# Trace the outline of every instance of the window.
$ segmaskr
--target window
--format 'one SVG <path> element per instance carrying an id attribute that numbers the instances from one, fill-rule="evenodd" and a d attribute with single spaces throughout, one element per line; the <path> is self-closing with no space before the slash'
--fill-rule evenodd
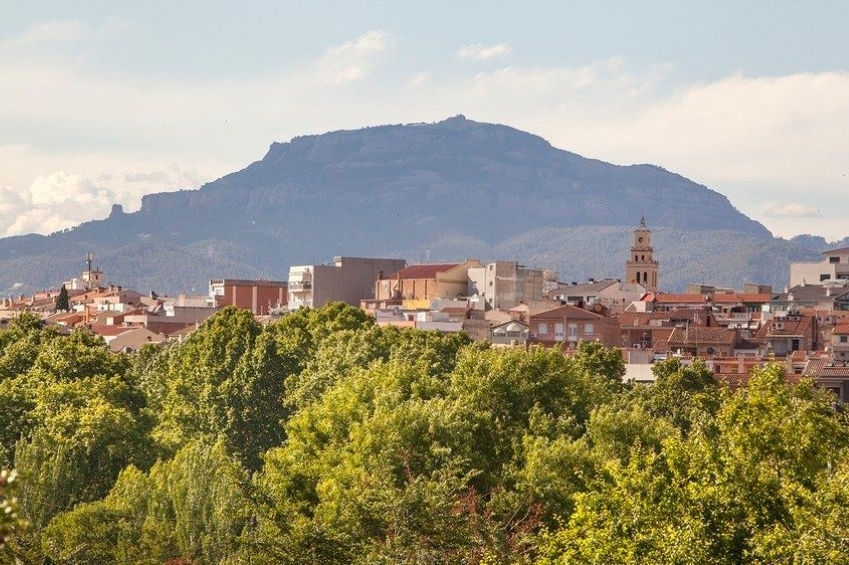
<path id="1" fill-rule="evenodd" d="M 584 334 L 588 336 L 589 336 L 593 335 L 594 331 L 594 324 L 592 323 L 585 323 L 584 328 Z"/>
<path id="2" fill-rule="evenodd" d="M 825 281 L 830 279 L 830 275 L 826 273 L 827 274 L 820 274 L 820 281 Z"/>
<path id="3" fill-rule="evenodd" d="M 539 323 L 538 328 L 538 333 L 541 335 L 548 334 L 548 324 L 546 323 Z"/>
<path id="4" fill-rule="evenodd" d="M 840 260 L 839 256 L 830 256 L 829 259 L 829 263 L 839 263 L 840 261 Z"/>
<path id="5" fill-rule="evenodd" d="M 800 343 L 799 339 L 792 339 L 791 344 L 791 351 L 795 351 L 799 350 L 800 344 Z"/>
<path id="6" fill-rule="evenodd" d="M 577 324 L 571 322 L 568 326 L 568 331 L 569 341 L 576 341 L 577 339 Z"/>
<path id="7" fill-rule="evenodd" d="M 564 324 L 562 323 L 555 323 L 554 329 L 555 333 L 555 340 L 559 341 L 563 341 L 564 337 Z"/>
<path id="8" fill-rule="evenodd" d="M 843 335 L 841 335 L 840 338 L 840 343 L 847 343 L 848 339 L 849 341 L 849 336 Z"/>

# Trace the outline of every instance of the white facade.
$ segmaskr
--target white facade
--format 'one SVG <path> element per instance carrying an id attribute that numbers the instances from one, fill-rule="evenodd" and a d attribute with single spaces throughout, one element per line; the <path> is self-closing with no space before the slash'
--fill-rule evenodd
<path id="1" fill-rule="evenodd" d="M 824 259 L 819 262 L 792 262 L 790 269 L 790 286 L 837 284 L 849 284 L 849 247 L 823 252 Z"/>

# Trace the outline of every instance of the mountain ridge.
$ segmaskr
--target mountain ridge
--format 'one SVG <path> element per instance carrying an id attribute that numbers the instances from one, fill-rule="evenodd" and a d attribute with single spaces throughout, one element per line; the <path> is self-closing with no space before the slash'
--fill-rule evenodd
<path id="1" fill-rule="evenodd" d="M 788 260 L 813 259 L 819 251 L 813 238 L 790 241 L 774 238 L 767 228 L 738 211 L 723 194 L 652 164 L 614 165 L 558 149 L 542 138 L 505 125 L 480 123 L 458 116 L 434 124 L 387 125 L 293 137 L 289 142 L 273 142 L 263 158 L 196 189 L 144 195 L 140 210 L 129 213 L 114 205 L 108 217 L 47 236 L 28 235 L 0 239 L 0 289 L 50 288 L 76 273 L 86 252 L 95 252 L 103 269 L 123 285 L 171 293 L 204 287 L 208 279 L 224 277 L 286 279 L 289 265 L 322 263 L 337 255 L 394 256 L 415 260 L 456 260 L 477 255 L 482 260 L 506 259 L 558 270 L 563 278 L 601 277 L 623 272 L 631 233 L 643 213 L 655 233 L 656 255 L 661 261 L 661 287 L 672 290 L 682 288 L 688 274 L 701 273 L 716 284 L 739 286 L 745 279 L 777 284 L 788 276 Z M 757 266 L 752 272 L 740 272 L 740 261 L 728 255 L 736 251 Z M 761 265 L 758 248 L 773 265 Z"/>

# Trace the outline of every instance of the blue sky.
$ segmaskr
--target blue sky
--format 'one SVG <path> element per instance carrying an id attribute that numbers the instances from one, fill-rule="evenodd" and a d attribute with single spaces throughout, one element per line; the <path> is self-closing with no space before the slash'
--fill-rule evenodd
<path id="1" fill-rule="evenodd" d="M 501 123 L 540 135 L 557 147 L 617 164 L 655 163 L 726 195 L 734 205 L 781 237 L 810 232 L 834 240 L 849 235 L 849 43 L 847 2 L 186 2 L 79 2 L 6 3 L 0 28 L 0 235 L 49 232 L 106 215 L 115 201 L 134 211 L 142 194 L 195 187 L 261 159 L 270 143 L 301 135 L 390 123 L 433 122 L 461 113 L 474 120 Z"/>

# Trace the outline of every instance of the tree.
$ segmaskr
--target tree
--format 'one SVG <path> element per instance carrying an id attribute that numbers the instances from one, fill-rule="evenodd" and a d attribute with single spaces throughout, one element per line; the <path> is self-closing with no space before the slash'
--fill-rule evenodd
<path id="1" fill-rule="evenodd" d="M 235 451 L 242 452 L 243 448 L 238 440 L 239 432 L 238 410 L 246 403 L 241 393 L 233 394 L 240 389 L 239 377 L 249 377 L 248 370 L 239 366 L 247 363 L 255 342 L 262 330 L 250 311 L 227 307 L 205 321 L 186 341 L 171 348 L 164 359 L 168 363 L 150 362 L 148 368 L 156 374 L 142 377 L 142 386 L 147 396 L 151 399 L 150 414 L 157 420 L 153 435 L 161 447 L 172 454 L 190 441 L 201 437 L 216 438 L 221 434 L 227 437 Z M 254 395 L 257 391 L 252 385 L 248 387 Z"/>
<path id="2" fill-rule="evenodd" d="M 9 537 L 13 535 L 22 528 L 23 522 L 19 514 L 18 500 L 16 495 L 17 479 L 17 474 L 14 470 L 0 469 L 0 557 L 2 557 L 5 545 Z"/>
<path id="3" fill-rule="evenodd" d="M 242 492 L 246 479 L 239 464 L 231 458 L 222 442 L 193 441 L 182 448 L 172 460 L 157 462 L 146 475 L 132 465 L 125 469 L 108 495 L 102 500 L 76 506 L 73 510 L 58 516 L 43 530 L 42 545 L 44 552 L 54 563 L 149 562 L 161 563 L 172 562 L 224 563 L 237 552 L 241 534 L 248 522 L 248 501 Z"/>

